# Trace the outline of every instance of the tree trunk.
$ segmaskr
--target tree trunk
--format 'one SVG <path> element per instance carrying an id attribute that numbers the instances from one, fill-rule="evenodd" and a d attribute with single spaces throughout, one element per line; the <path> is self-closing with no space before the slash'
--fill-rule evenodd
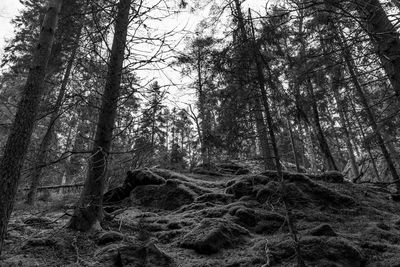
<path id="1" fill-rule="evenodd" d="M 272 118 L 270 111 L 270 107 L 268 102 L 268 98 L 266 90 L 266 84 L 263 69 L 262 67 L 261 54 L 256 44 L 254 27 L 252 23 L 251 13 L 249 8 L 249 19 L 251 24 L 252 34 L 251 45 L 252 43 L 252 57 L 256 64 L 257 75 L 259 87 L 261 95 L 262 102 L 264 106 L 269 134 L 270 139 L 274 154 L 275 160 L 276 169 L 277 173 L 280 178 L 280 186 L 282 194 L 282 198 L 284 206 L 286 213 L 286 218 L 291 236 L 293 240 L 297 263 L 298 267 L 304 267 L 305 263 L 301 255 L 300 244 L 297 235 L 297 231 L 290 206 L 288 205 L 288 201 L 286 197 L 286 191 L 288 190 L 285 183 L 282 171 L 282 166 L 280 160 L 279 152 L 276 141 Z M 239 14 L 241 14 L 241 10 L 239 0 L 235 0 L 236 6 Z"/>
<path id="2" fill-rule="evenodd" d="M 312 173 L 316 173 L 318 170 L 317 165 L 316 154 L 312 132 L 309 125 L 305 123 L 304 124 L 304 129 L 306 142 L 306 149 L 308 153 L 310 158 L 309 157 L 310 165 Z"/>
<path id="3" fill-rule="evenodd" d="M 299 160 L 297 155 L 297 151 L 294 137 L 292 127 L 289 120 L 287 118 L 286 121 L 287 127 L 289 131 L 289 134 L 291 142 L 291 146 L 294 159 L 296 167 L 296 171 L 300 173 L 302 171 L 300 167 Z"/>
<path id="4" fill-rule="evenodd" d="M 377 142 L 381 149 L 383 155 L 385 159 L 389 170 L 395 183 L 397 191 L 400 191 L 400 178 L 398 174 L 389 152 L 384 141 L 377 124 L 373 113 L 369 106 L 368 100 L 364 93 L 360 83 L 357 77 L 359 76 L 356 69 L 351 53 L 341 37 L 338 34 L 337 37 L 341 46 L 343 55 L 350 77 L 355 89 L 358 96 L 366 113 L 368 119 L 374 133 Z"/>
<path id="5" fill-rule="evenodd" d="M 254 115 L 256 119 L 256 128 L 259 140 L 261 147 L 262 154 L 264 162 L 264 166 L 266 170 L 276 170 L 276 167 L 273 162 L 271 152 L 269 148 L 268 139 L 268 128 L 265 124 L 260 101 L 260 93 L 257 89 L 253 89 L 251 93 L 254 99 Z M 243 15 L 241 9 L 241 5 L 239 1 L 235 0 L 235 6 L 238 25 L 242 42 L 240 45 L 241 49 L 242 56 L 245 58 L 251 56 L 244 47 L 249 41 L 246 31 L 245 26 Z M 241 62 L 242 65 L 240 69 L 241 72 L 245 69 L 248 69 L 248 66 L 244 66 L 245 59 L 242 59 Z M 243 81 L 240 81 L 240 87 L 244 87 Z M 240 75 L 244 75 L 241 73 L 237 73 Z"/>
<path id="6" fill-rule="evenodd" d="M 399 35 L 396 29 L 389 19 L 387 15 L 379 1 L 380 0 L 357 0 L 355 4 L 358 12 L 363 19 L 367 31 L 376 49 L 378 56 L 394 90 L 398 98 L 400 98 L 400 40 Z"/>
<path id="7" fill-rule="evenodd" d="M 292 129 L 289 121 L 286 117 L 286 122 L 288 129 L 291 142 L 292 151 L 296 167 L 297 172 L 301 172 L 299 161 L 297 155 L 297 151 L 294 138 Z M 260 54 L 261 59 L 263 59 L 263 62 L 267 70 L 267 74 L 268 74 L 267 78 L 267 82 L 272 91 L 274 92 L 278 95 L 277 79 L 273 79 L 272 72 L 269 66 L 268 62 L 265 61 L 263 56 Z M 287 113 L 286 110 L 285 113 Z"/>
<path id="8" fill-rule="evenodd" d="M 208 153 L 209 148 L 208 147 L 209 122 L 207 122 L 205 106 L 205 94 L 203 86 L 202 76 L 201 67 L 202 69 L 201 60 L 202 60 L 200 51 L 198 51 L 197 60 L 197 67 L 196 65 L 197 70 L 198 82 L 197 80 L 198 92 L 198 97 L 199 105 L 198 103 L 199 113 L 200 123 L 201 135 L 199 134 L 201 148 L 200 149 L 202 162 L 207 164 L 211 161 L 210 160 Z"/>
<path id="9" fill-rule="evenodd" d="M 350 104 L 354 115 L 357 122 L 357 124 L 361 134 L 362 140 L 366 140 L 366 136 L 362 125 L 356 112 L 355 106 L 352 100 L 350 100 Z M 374 172 L 378 181 L 380 181 L 380 177 L 378 169 L 376 164 L 375 159 L 372 154 L 369 144 L 367 144 L 367 147 L 366 147 L 368 155 L 371 161 Z"/>
<path id="10" fill-rule="evenodd" d="M 339 67 L 334 71 L 333 76 L 332 89 L 337 105 L 337 107 L 341 124 L 341 128 L 344 135 L 344 137 L 349 158 L 354 179 L 357 179 L 360 175 L 357 163 L 354 154 L 353 145 L 352 147 L 351 138 L 349 132 L 347 128 L 347 125 L 345 117 L 345 109 L 343 101 L 340 98 L 339 90 L 339 86 L 343 79 L 342 74 L 342 69 Z"/>
<path id="11" fill-rule="evenodd" d="M 273 163 L 271 152 L 269 148 L 268 139 L 268 130 L 266 125 L 265 124 L 259 97 L 255 97 L 254 102 L 253 100 L 255 110 L 253 112 L 255 117 L 256 123 L 256 129 L 261 149 L 261 153 L 264 161 L 264 166 L 266 170 L 274 170 L 275 168 L 274 164 Z"/>
<path id="12" fill-rule="evenodd" d="M 29 145 L 36 118 L 38 112 L 38 108 L 44 89 L 44 79 L 48 62 L 50 57 L 52 47 L 59 14 L 63 1 L 61 0 L 53 0 L 49 2 L 49 6 L 43 22 L 39 38 L 39 42 L 34 53 L 32 64 L 28 76 L 17 110 L 11 130 L 4 149 L 4 154 L 0 161 L 0 253 L 1 253 L 6 232 L 8 221 L 12 211 L 21 170 L 26 152 Z"/>
<path id="13" fill-rule="evenodd" d="M 120 92 L 120 85 L 123 67 L 124 55 L 127 36 L 127 31 L 129 23 L 129 16 L 131 0 L 120 0 L 115 25 L 115 30 L 108 69 L 107 77 L 104 92 L 102 96 L 102 104 L 97 124 L 95 139 L 91 156 L 89 160 L 88 172 L 83 191 L 78 204 L 71 219 L 68 224 L 68 228 L 83 231 L 88 231 L 92 229 L 98 229 L 103 216 L 103 212 L 102 203 L 106 171 L 107 173 L 107 161 L 109 156 L 112 139 L 112 134 L 115 122 L 117 111 L 117 105 Z"/>
<path id="14" fill-rule="evenodd" d="M 31 184 L 29 192 L 27 196 L 26 204 L 33 205 L 35 202 L 37 193 L 37 189 L 40 183 L 41 176 L 43 168 L 46 166 L 49 150 L 54 134 L 54 130 L 55 124 L 60 115 L 60 111 L 67 87 L 69 80 L 70 75 L 79 45 L 80 33 L 81 29 L 80 28 L 76 38 L 76 43 L 71 54 L 69 59 L 67 65 L 58 96 L 54 105 L 54 109 L 51 116 L 48 127 L 40 145 L 39 150 L 35 158 L 36 161 L 33 168 L 33 172 L 31 174 Z"/>
<path id="15" fill-rule="evenodd" d="M 318 143 L 325 160 L 326 165 L 329 171 L 330 170 L 338 170 L 336 164 L 332 155 L 326 139 L 321 126 L 320 122 L 318 109 L 317 102 L 313 89 L 313 87 L 310 79 L 308 77 L 307 82 L 307 87 L 309 95 L 311 100 L 312 110 L 313 120 L 312 120 L 314 128 L 315 133 L 317 137 Z"/>

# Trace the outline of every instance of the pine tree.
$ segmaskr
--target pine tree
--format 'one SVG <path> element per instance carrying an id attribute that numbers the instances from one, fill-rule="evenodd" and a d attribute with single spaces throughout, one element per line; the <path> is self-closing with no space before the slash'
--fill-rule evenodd
<path id="1" fill-rule="evenodd" d="M 34 123 L 43 91 L 47 65 L 49 60 L 54 39 L 59 14 L 63 1 L 61 0 L 51 0 L 49 4 L 43 23 L 40 34 L 38 44 L 34 53 L 32 63 L 20 102 L 19 102 L 16 115 L 7 142 L 5 146 L 3 155 L 0 161 L 0 253 L 1 253 L 6 232 L 8 221 L 12 211 L 21 169 L 26 152 L 29 145 L 31 135 L 34 127 Z"/>

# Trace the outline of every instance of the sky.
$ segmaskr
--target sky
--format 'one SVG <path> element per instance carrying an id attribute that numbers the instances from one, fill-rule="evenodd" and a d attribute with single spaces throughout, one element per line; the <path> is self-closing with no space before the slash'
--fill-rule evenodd
<path id="1" fill-rule="evenodd" d="M 194 97 L 192 90 L 188 90 L 186 82 L 183 81 L 181 75 L 175 71 L 170 70 L 168 71 L 152 71 L 143 75 L 143 72 L 138 74 L 143 77 L 151 77 L 155 78 L 161 82 L 161 84 L 176 84 L 175 88 L 171 88 L 174 92 L 172 101 L 179 106 L 179 102 L 184 103 L 188 100 L 188 94 L 190 99 Z M 12 38 L 14 33 L 13 30 L 13 26 L 11 23 L 12 18 L 19 14 L 19 10 L 23 7 L 19 0 L 0 0 L 0 58 L 6 44 L 6 40 Z M 191 31 L 193 31 L 198 23 L 203 17 L 209 15 L 204 12 L 199 12 L 195 14 L 183 12 L 171 17 L 166 21 L 160 21 L 158 25 L 153 25 L 160 30 L 170 30 L 171 27 L 176 29 L 174 30 L 185 29 Z M 265 4 L 265 0 L 247 0 L 242 4 L 243 10 L 247 10 L 249 6 L 259 12 Z M 178 90 L 179 87 L 185 90 Z"/>
<path id="2" fill-rule="evenodd" d="M 22 6 L 19 1 L 20 0 L 1 0 L 0 3 L 0 50 L 1 52 L 5 45 L 5 40 L 11 38 L 13 35 L 13 27 L 11 23 L 11 19 L 17 15 L 19 10 Z"/>

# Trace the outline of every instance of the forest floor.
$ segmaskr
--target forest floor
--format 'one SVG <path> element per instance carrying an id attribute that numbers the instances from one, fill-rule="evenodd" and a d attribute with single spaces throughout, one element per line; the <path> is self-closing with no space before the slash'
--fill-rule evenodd
<path id="1" fill-rule="evenodd" d="M 121 204 L 124 208 L 115 216 L 104 221 L 102 232 L 80 233 L 71 231 L 65 228 L 77 197 L 75 193 L 42 202 L 34 209 L 18 202 L 9 225 L 5 248 L 0 266 L 161 266 L 204 267 L 224 266 L 228 267 L 261 266 L 293 266 L 297 261 L 281 195 L 281 188 L 276 173 L 234 175 L 184 174 L 158 169 L 151 172 L 167 181 L 160 185 L 139 186 L 132 191 L 130 197 Z M 337 174 L 321 176 L 306 176 L 301 174 L 285 173 L 286 195 L 299 240 L 302 257 L 308 266 L 400 266 L 400 203 L 392 201 L 388 191 L 371 185 L 358 185 L 336 179 Z"/>

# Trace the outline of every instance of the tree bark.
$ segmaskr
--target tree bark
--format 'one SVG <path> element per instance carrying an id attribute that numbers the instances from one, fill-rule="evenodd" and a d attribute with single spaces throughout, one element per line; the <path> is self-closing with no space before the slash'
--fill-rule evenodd
<path id="1" fill-rule="evenodd" d="M 33 172 L 31 174 L 31 184 L 29 192 L 27 196 L 26 204 L 33 205 L 35 202 L 37 193 L 37 189 L 40 184 L 41 177 L 42 171 L 46 164 L 49 152 L 49 148 L 51 144 L 54 134 L 54 127 L 56 122 L 59 117 L 60 110 L 62 106 L 62 102 L 64 98 L 67 87 L 69 80 L 70 75 L 79 45 L 80 34 L 81 28 L 80 28 L 76 38 L 76 43 L 71 54 L 69 59 L 67 65 L 62 82 L 60 90 L 54 105 L 54 109 L 51 116 L 48 127 L 44 136 L 40 144 L 39 149 L 35 157 L 36 161 L 33 168 Z"/>
<path id="2" fill-rule="evenodd" d="M 4 154 L 0 161 L 0 255 L 2 250 L 5 236 L 7 228 L 7 224 L 13 208 L 15 195 L 16 195 L 20 173 L 33 130 L 38 110 L 39 105 L 44 89 L 44 79 L 48 62 L 50 57 L 52 47 L 60 10 L 63 2 L 62 0 L 51 0 L 41 28 L 38 44 L 35 49 L 32 63 L 24 89 L 17 110 L 11 130 L 4 149 Z"/>
<path id="3" fill-rule="evenodd" d="M 88 231 L 92 229 L 98 229 L 103 218 L 103 212 L 102 201 L 105 182 L 105 178 L 112 139 L 112 134 L 116 117 L 118 100 L 120 93 L 120 87 L 127 36 L 127 31 L 129 23 L 129 14 L 132 0 L 120 0 L 118 7 L 118 11 L 115 23 L 115 30 L 108 69 L 107 77 L 104 92 L 102 96 L 102 104 L 97 124 L 95 139 L 91 156 L 89 160 L 88 172 L 83 191 L 78 204 L 71 219 L 68 224 L 68 228 L 81 231 Z"/>
<path id="4" fill-rule="evenodd" d="M 393 88 L 398 98 L 400 98 L 400 40 L 399 35 L 396 29 L 389 19 L 379 0 L 357 0 L 355 3 L 357 11 L 363 19 L 365 27 L 376 49 L 379 58 Z"/>

